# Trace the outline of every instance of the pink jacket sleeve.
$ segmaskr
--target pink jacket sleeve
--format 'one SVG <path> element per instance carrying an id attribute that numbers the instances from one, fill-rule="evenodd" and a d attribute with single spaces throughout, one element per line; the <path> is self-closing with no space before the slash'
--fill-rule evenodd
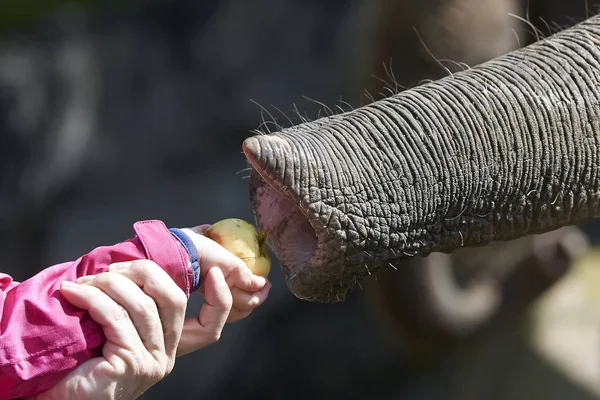
<path id="1" fill-rule="evenodd" d="M 5 399 L 34 396 L 50 388 L 75 367 L 87 360 L 100 355 L 105 339 L 101 326 L 91 319 L 88 313 L 69 304 L 61 295 L 59 289 L 62 280 L 74 281 L 80 276 L 96 274 L 106 271 L 110 263 L 140 259 L 150 259 L 162 267 L 189 297 L 192 284 L 190 257 L 184 246 L 173 236 L 162 222 L 154 220 L 134 223 L 135 237 L 112 246 L 100 247 L 74 261 L 55 265 L 44 270 L 22 283 L 13 282 L 10 276 L 0 273 L 0 399 Z"/>

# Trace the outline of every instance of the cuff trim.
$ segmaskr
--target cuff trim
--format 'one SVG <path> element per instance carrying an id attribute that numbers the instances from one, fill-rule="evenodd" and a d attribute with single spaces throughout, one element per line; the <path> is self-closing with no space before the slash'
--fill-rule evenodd
<path id="1" fill-rule="evenodd" d="M 174 237 L 181 243 L 188 253 L 190 257 L 191 267 L 192 285 L 191 292 L 195 292 L 199 288 L 200 284 L 200 269 L 197 250 L 193 242 L 186 233 L 181 230 L 177 228 L 170 228 L 169 230 Z"/>

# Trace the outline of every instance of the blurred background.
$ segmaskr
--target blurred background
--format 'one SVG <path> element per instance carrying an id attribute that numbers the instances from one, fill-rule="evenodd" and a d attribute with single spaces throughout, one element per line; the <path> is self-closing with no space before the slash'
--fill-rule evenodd
<path id="1" fill-rule="evenodd" d="M 169 226 L 192 226 L 234 216 L 253 221 L 248 195 L 247 166 L 240 144 L 255 129 L 273 129 L 272 120 L 284 126 L 325 115 L 328 108 L 337 113 L 496 57 L 581 21 L 598 10 L 599 1 L 569 0 L 202 0 L 101 1 L 97 0 L 0 0 L 0 229 L 2 270 L 22 281 L 49 264 L 76 258 L 99 245 L 114 243 L 130 237 L 135 220 L 160 218 Z M 197 353 L 180 358 L 173 373 L 149 391 L 143 398 L 216 399 L 600 399 L 600 302 L 596 293 L 600 260 L 593 246 L 564 277 L 528 307 L 482 338 L 451 345 L 431 361 L 413 357 L 410 341 L 399 345 L 365 290 L 357 290 L 345 303 L 326 305 L 299 301 L 287 289 L 277 263 L 272 270 L 273 289 L 267 303 L 246 320 L 227 326 L 219 343 Z M 594 246 L 600 232 L 593 222 L 583 227 Z M 189 313 L 197 312 L 201 299 L 193 297 Z"/>

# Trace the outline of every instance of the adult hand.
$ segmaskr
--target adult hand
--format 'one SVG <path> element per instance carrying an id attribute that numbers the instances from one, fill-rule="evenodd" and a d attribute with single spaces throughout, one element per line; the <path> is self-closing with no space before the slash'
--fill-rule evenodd
<path id="1" fill-rule="evenodd" d="M 211 268 L 218 267 L 222 272 L 231 291 L 233 298 L 233 307 L 229 315 L 228 322 L 234 322 L 246 317 L 257 307 L 265 302 L 272 285 L 265 277 L 254 275 L 242 260 L 232 254 L 216 242 L 203 235 L 210 225 L 201 225 L 196 227 L 181 229 L 192 239 L 198 252 L 199 263 L 201 267 L 201 285 L 199 292 L 206 294 L 206 275 Z M 186 323 L 185 332 L 194 327 Z"/>
<path id="2" fill-rule="evenodd" d="M 194 350 L 208 345 L 218 340 L 234 301 L 220 268 L 210 268 L 204 278 L 204 290 L 206 301 L 198 317 L 191 318 L 195 329 L 190 333 L 183 333 L 187 297 L 162 268 L 147 259 L 132 262 L 112 264 L 108 272 L 80 278 L 77 283 L 62 282 L 61 292 L 67 301 L 80 308 L 87 310 L 92 318 L 102 326 L 107 340 L 102 351 L 102 356 L 87 361 L 75 369 L 53 388 L 36 397 L 41 399 L 135 399 L 171 372 L 180 346 L 184 343 L 184 350 Z"/>

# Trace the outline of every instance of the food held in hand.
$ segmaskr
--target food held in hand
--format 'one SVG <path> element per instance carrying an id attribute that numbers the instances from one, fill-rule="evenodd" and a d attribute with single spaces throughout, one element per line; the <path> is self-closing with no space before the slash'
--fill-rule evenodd
<path id="1" fill-rule="evenodd" d="M 250 270 L 256 275 L 267 276 L 271 267 L 271 262 L 270 255 L 266 246 L 266 230 L 259 231 L 251 224 L 244 220 L 236 218 L 228 218 L 215 223 L 205 231 L 205 236 L 215 241 L 232 253 L 244 261 Z"/>

